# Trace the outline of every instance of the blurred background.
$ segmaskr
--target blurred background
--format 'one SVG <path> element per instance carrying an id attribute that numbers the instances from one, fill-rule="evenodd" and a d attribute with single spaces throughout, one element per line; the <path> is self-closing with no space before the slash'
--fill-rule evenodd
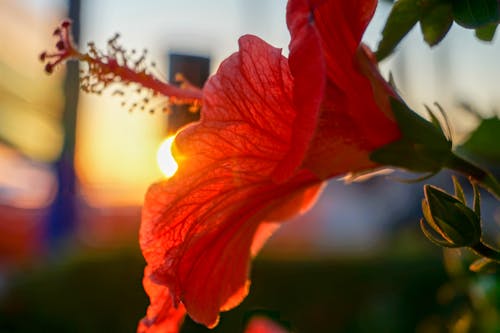
<path id="1" fill-rule="evenodd" d="M 113 97 L 112 90 L 100 96 L 78 93 L 78 65 L 63 66 L 50 76 L 46 75 L 37 55 L 54 46 L 53 30 L 63 18 L 71 17 L 81 49 L 91 40 L 104 49 L 109 38 L 119 31 L 121 43 L 130 49 L 148 49 L 148 61 L 156 63 L 155 73 L 165 80 L 181 67 L 201 85 L 206 75 L 215 71 L 221 61 L 237 49 L 237 37 L 248 33 L 257 35 L 286 53 L 289 37 L 285 21 L 286 0 L 220 0 L 214 3 L 200 0 L 169 1 L 89 0 L 0 0 L 0 332 L 133 332 L 148 303 L 141 284 L 144 263 L 137 244 L 141 202 L 149 184 L 164 177 L 156 159 L 158 148 L 179 120 L 159 112 L 128 111 L 136 96 Z M 458 301 L 466 292 L 449 284 L 450 270 L 459 271 L 441 251 L 425 239 L 418 228 L 422 183 L 406 185 L 394 179 L 415 175 L 393 174 L 346 186 L 343 180 L 331 181 L 313 210 L 285 224 L 265 247 L 252 268 L 252 292 L 240 307 L 224 315 L 215 332 L 238 332 L 253 314 L 266 314 L 297 332 L 446 332 L 453 318 L 462 318 L 467 309 Z M 480 121 L 471 109 L 485 117 L 494 117 L 500 104 L 500 89 L 498 85 L 500 45 L 497 37 L 491 45 L 477 41 L 471 31 L 455 26 L 445 40 L 432 50 L 424 43 L 418 28 L 405 38 L 394 55 L 380 65 L 385 76 L 392 73 L 404 99 L 418 112 L 437 101 L 444 107 L 452 125 L 456 142 L 463 142 Z M 363 40 L 375 49 L 391 4 L 382 1 Z M 500 220 L 500 210 L 492 198 L 485 194 L 486 222 L 492 231 Z M 491 303 L 498 304 L 500 292 L 491 279 L 478 283 Z M 452 185 L 447 172 L 434 177 L 431 182 L 449 189 Z M 182 332 L 205 332 L 205 329 L 187 320 Z M 497 313 L 483 320 L 497 323 Z"/>

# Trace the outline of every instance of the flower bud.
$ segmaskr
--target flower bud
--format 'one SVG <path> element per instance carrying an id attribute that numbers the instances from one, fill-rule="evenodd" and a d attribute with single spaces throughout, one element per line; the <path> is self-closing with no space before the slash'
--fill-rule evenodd
<path id="1" fill-rule="evenodd" d="M 446 247 L 472 247 L 478 244 L 481 238 L 481 231 L 480 218 L 476 213 L 457 198 L 436 187 L 429 185 L 424 185 L 425 198 L 422 203 L 422 208 L 424 217 L 421 221 L 421 228 L 427 238 L 441 246 Z M 441 237 L 435 236 L 436 233 Z"/>

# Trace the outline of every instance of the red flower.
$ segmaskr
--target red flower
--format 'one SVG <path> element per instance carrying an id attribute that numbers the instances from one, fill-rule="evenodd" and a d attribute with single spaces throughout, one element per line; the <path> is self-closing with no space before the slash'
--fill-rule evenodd
<path id="1" fill-rule="evenodd" d="M 288 331 L 268 318 L 260 316 L 258 316 L 251 319 L 246 327 L 244 333 L 287 333 Z"/>
<path id="2" fill-rule="evenodd" d="M 248 292 L 249 284 L 248 276 L 250 259 L 280 222 L 306 210 L 315 200 L 325 179 L 350 172 L 358 172 L 377 167 L 368 157 L 372 151 L 399 138 L 400 133 L 390 111 L 389 96 L 396 96 L 379 74 L 370 51 L 359 42 L 376 6 L 376 0 L 289 0 L 287 19 L 292 38 L 288 60 L 277 50 L 255 36 L 242 36 L 239 41 L 240 50 L 224 61 L 215 75 L 210 78 L 203 89 L 201 120 L 181 130 L 176 137 L 175 146 L 180 166 L 176 175 L 170 179 L 153 185 L 148 191 L 144 207 L 140 235 L 141 248 L 147 262 L 144 283 L 151 300 L 147 315 L 140 323 L 139 332 L 177 332 L 185 310 L 196 321 L 210 327 L 217 325 L 219 312 L 231 309 L 240 303 Z"/>

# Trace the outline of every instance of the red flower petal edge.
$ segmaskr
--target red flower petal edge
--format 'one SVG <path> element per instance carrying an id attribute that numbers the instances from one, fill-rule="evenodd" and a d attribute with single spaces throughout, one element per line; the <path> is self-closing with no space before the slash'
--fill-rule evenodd
<path id="1" fill-rule="evenodd" d="M 149 278 L 150 274 L 148 266 L 145 270 L 143 282 L 144 288 L 148 295 L 150 296 L 151 304 L 148 309 L 146 317 L 140 321 L 137 332 L 140 333 L 151 332 L 174 333 L 178 332 L 183 321 L 186 312 L 184 308 L 181 304 L 176 307 L 173 306 L 172 301 L 173 301 L 168 288 L 162 285 L 156 284 Z"/>

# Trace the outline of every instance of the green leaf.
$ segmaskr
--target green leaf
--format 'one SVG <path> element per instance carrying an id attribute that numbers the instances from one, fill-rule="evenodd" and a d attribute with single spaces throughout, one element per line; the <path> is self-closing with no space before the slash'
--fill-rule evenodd
<path id="1" fill-rule="evenodd" d="M 393 72 L 389 72 L 389 76 L 388 81 L 389 85 L 393 88 L 393 90 L 397 92 L 398 90 L 394 77 L 392 73 Z"/>
<path id="2" fill-rule="evenodd" d="M 428 10 L 423 12 L 420 21 L 421 30 L 423 34 L 425 40 L 429 46 L 433 46 L 439 43 L 444 37 L 452 26 L 453 20 L 452 8 L 451 4 L 447 3 L 443 3 L 432 7 Z"/>
<path id="3" fill-rule="evenodd" d="M 481 216 L 481 207 L 480 209 L 481 203 L 480 192 L 477 184 L 473 182 L 472 184 L 473 188 L 474 195 L 473 204 L 473 209 L 475 214 L 480 218 Z"/>
<path id="4" fill-rule="evenodd" d="M 477 38 L 483 41 L 490 42 L 492 41 L 495 35 L 498 24 L 499 23 L 492 23 L 479 28 L 475 29 L 475 34 Z"/>
<path id="5" fill-rule="evenodd" d="M 438 44 L 445 36 L 451 27 L 454 20 L 463 27 L 475 29 L 477 38 L 486 41 L 491 41 L 494 36 L 497 24 L 500 23 L 500 0 L 398 0 L 394 4 L 382 32 L 382 38 L 379 44 L 376 52 L 376 56 L 379 61 L 385 58 L 392 53 L 400 41 L 407 35 L 417 22 L 420 22 L 421 29 L 425 41 L 431 46 Z"/>
<path id="6" fill-rule="evenodd" d="M 432 214 L 429 207 L 427 200 L 423 199 L 422 202 L 422 212 L 425 220 L 428 224 L 436 233 L 440 233 L 439 227 L 436 224 L 433 219 Z"/>
<path id="7" fill-rule="evenodd" d="M 419 4 L 420 0 L 398 0 L 393 6 L 382 33 L 382 39 L 379 44 L 376 52 L 376 56 L 379 61 L 391 54 L 397 45 L 409 31 L 413 28 L 420 18 L 421 12 L 421 7 Z"/>
<path id="8" fill-rule="evenodd" d="M 440 239 L 436 236 L 433 233 L 428 227 L 423 218 L 420 221 L 420 226 L 422 231 L 426 237 L 427 238 L 432 242 L 439 246 L 444 247 L 450 248 L 454 248 L 461 247 L 442 239 Z"/>
<path id="9" fill-rule="evenodd" d="M 494 273 L 498 271 L 499 265 L 498 263 L 497 263 L 493 260 L 486 258 L 480 258 L 473 262 L 469 267 L 470 270 L 477 273 Z"/>
<path id="10" fill-rule="evenodd" d="M 462 26 L 468 28 L 477 28 L 482 27 L 491 23 L 498 23 L 500 20 L 500 5 L 498 0 L 452 0 L 453 8 L 453 13 L 455 21 Z"/>
<path id="11" fill-rule="evenodd" d="M 391 104 L 391 108 L 402 133 L 403 137 L 417 144 L 422 144 L 433 148 L 433 150 L 443 151 L 447 151 L 451 148 L 451 144 L 443 134 L 442 130 L 436 127 L 433 123 L 426 120 L 416 113 L 411 110 L 407 105 L 398 99 L 392 97 L 390 101 Z"/>
<path id="12" fill-rule="evenodd" d="M 428 113 L 430 118 L 431 118 L 431 122 L 433 123 L 435 127 L 439 129 L 442 134 L 445 135 L 445 133 L 443 129 L 439 120 L 432 110 L 426 105 L 425 106 L 425 107 Z"/>
<path id="13" fill-rule="evenodd" d="M 487 119 L 483 119 L 477 128 L 470 136 L 467 141 L 457 148 L 458 152 L 478 162 L 482 162 L 496 166 L 500 166 L 500 119 L 497 117 L 492 117 Z"/>
<path id="14" fill-rule="evenodd" d="M 461 185 L 457 179 L 453 174 L 452 178 L 454 187 L 455 196 L 465 205 L 466 205 L 466 200 L 465 195 L 463 189 Z"/>

